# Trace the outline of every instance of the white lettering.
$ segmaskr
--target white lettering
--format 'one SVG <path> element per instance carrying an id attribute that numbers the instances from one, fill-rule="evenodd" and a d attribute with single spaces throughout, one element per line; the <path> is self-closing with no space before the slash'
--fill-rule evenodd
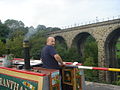
<path id="1" fill-rule="evenodd" d="M 2 85 L 2 78 L 0 78 L 0 85 Z"/>
<path id="2" fill-rule="evenodd" d="M 5 79 L 3 79 L 3 86 L 7 86 L 5 84 Z"/>
<path id="3" fill-rule="evenodd" d="M 18 90 L 19 86 L 19 84 L 15 83 L 14 88 L 14 90 Z"/>
<path id="4" fill-rule="evenodd" d="M 10 83 L 9 80 L 6 80 L 6 84 L 8 88 L 10 87 Z"/>
<path id="5" fill-rule="evenodd" d="M 10 81 L 10 89 L 12 89 L 13 85 L 13 81 Z"/>
<path id="6" fill-rule="evenodd" d="M 8 88 L 12 90 L 29 90 L 23 86 L 20 86 L 20 84 L 15 82 L 14 81 L 2 78 L 0 78 L 0 86 L 3 86 Z M 32 86 L 32 88 L 30 89 L 34 90 L 36 88 Z"/>

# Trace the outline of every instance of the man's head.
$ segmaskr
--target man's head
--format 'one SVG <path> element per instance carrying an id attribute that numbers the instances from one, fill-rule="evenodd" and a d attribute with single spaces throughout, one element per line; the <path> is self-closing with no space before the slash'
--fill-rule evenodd
<path id="1" fill-rule="evenodd" d="M 48 37 L 47 40 L 47 45 L 50 45 L 54 46 L 55 44 L 55 38 L 53 37 Z"/>

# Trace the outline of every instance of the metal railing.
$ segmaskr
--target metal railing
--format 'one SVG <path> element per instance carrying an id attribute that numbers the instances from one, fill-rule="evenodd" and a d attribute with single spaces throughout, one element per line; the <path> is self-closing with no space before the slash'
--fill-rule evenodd
<path id="1" fill-rule="evenodd" d="M 111 17 L 103 18 L 98 18 L 97 16 L 95 20 L 93 20 L 85 22 L 78 23 L 74 23 L 74 25 L 62 26 L 61 29 L 65 29 L 72 28 L 76 27 L 81 26 L 92 24 L 99 23 L 97 22 L 102 22 L 111 20 L 120 19 L 120 15 Z"/>

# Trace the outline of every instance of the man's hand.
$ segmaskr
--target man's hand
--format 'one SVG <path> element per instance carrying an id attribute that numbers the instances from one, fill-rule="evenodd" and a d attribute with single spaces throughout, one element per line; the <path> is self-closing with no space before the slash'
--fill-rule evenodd
<path id="1" fill-rule="evenodd" d="M 61 64 L 60 67 L 65 67 L 65 64 Z"/>

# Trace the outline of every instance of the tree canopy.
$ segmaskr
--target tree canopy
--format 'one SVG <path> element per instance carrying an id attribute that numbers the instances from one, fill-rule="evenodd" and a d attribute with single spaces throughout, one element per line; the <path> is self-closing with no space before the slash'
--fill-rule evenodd
<path id="1" fill-rule="evenodd" d="M 5 24 L 0 23 L 0 40 L 4 42 L 5 44 L 6 41 L 4 40 L 8 37 L 10 30 Z"/>

